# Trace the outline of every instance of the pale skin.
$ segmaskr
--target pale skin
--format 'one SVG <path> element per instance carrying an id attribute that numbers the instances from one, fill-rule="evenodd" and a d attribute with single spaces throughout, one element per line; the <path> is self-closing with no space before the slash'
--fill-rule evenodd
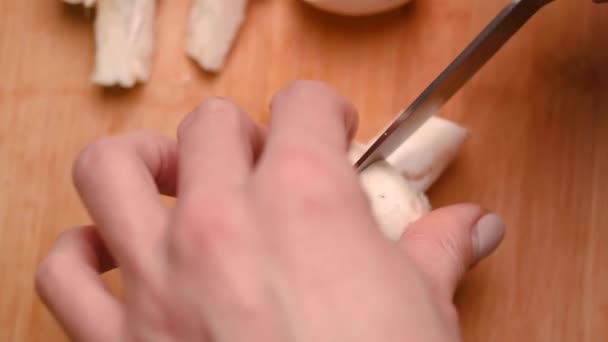
<path id="1" fill-rule="evenodd" d="M 217 342 L 256 341 L 362 341 L 460 341 L 457 309 L 453 304 L 453 295 L 465 272 L 493 250 L 501 241 L 505 228 L 496 216 L 471 203 L 438 209 L 413 224 L 397 243 L 386 239 L 378 229 L 352 165 L 345 155 L 358 123 L 354 108 L 329 86 L 308 81 L 291 84 L 277 94 L 271 105 L 271 121 L 268 129 L 259 126 L 239 107 L 227 99 L 209 99 L 187 116 L 178 129 L 176 140 L 148 132 L 129 133 L 96 141 L 84 150 L 74 165 L 75 185 L 95 224 L 65 231 L 40 265 L 36 281 L 39 294 L 68 335 L 75 341 L 200 341 Z M 123 279 L 125 297 L 118 301 L 105 286 L 99 274 L 118 266 Z M 176 203 L 169 209 L 158 193 L 176 196 Z"/>

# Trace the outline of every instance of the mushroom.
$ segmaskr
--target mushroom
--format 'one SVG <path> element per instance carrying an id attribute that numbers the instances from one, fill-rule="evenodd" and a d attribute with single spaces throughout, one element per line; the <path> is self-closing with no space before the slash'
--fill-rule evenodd
<path id="1" fill-rule="evenodd" d="M 391 240 L 398 240 L 407 226 L 429 212 L 431 208 L 428 200 L 424 193 L 416 191 L 400 173 L 400 172 L 384 160 L 380 160 L 365 168 L 359 175 L 360 184 L 368 199 L 374 216 L 382 233 Z M 363 153 L 364 149 L 362 145 L 356 144 L 351 147 L 349 157 L 353 163 Z"/>
<path id="2" fill-rule="evenodd" d="M 360 183 L 369 200 L 373 214 L 383 234 L 391 240 L 398 240 L 409 225 L 430 211 L 431 206 L 425 193 L 444 171 L 456 156 L 468 134 L 466 129 L 450 121 L 437 117 L 432 117 L 393 153 L 383 160 L 374 163 L 363 170 L 360 174 Z M 358 144 L 353 144 L 349 152 L 349 160 L 354 163 L 364 150 L 364 145 Z"/>
<path id="3" fill-rule="evenodd" d="M 81 4 L 88 8 L 96 6 L 95 29 L 95 40 L 96 44 L 95 65 L 92 77 L 94 83 L 105 86 L 119 86 L 127 88 L 133 87 L 136 83 L 147 81 L 150 75 L 154 42 L 154 30 L 155 0 L 63 0 L 71 4 Z"/>
<path id="4" fill-rule="evenodd" d="M 223 67 L 228 54 L 244 21 L 247 4 L 247 0 L 195 0 L 190 15 L 190 21 L 187 40 L 187 52 L 190 57 L 197 61 L 201 68 L 210 72 L 219 72 Z"/>
<path id="5" fill-rule="evenodd" d="M 437 117 L 432 117 L 423 125 L 403 144 L 394 152 L 387 157 L 387 161 L 404 176 L 416 191 L 425 192 L 432 186 L 457 155 L 461 146 L 463 145 L 468 136 L 468 131 L 464 128 L 451 121 Z"/>
<path id="6" fill-rule="evenodd" d="M 306 2 L 317 8 L 338 14 L 352 16 L 371 15 L 394 9 L 405 4 L 411 0 L 303 0 Z"/>

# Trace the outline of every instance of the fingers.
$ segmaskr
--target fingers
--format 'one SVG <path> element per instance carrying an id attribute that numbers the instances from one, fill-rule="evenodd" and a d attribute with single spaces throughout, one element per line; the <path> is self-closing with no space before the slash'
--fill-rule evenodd
<path id="1" fill-rule="evenodd" d="M 484 212 L 480 207 L 473 205 L 456 205 L 434 211 L 413 224 L 404 234 L 399 243 L 405 251 L 431 279 L 440 295 L 446 297 L 451 300 L 461 279 L 467 270 L 482 259 L 487 256 L 497 247 L 504 237 L 505 227 L 502 221 L 495 215 Z"/>
<path id="2" fill-rule="evenodd" d="M 63 234 L 52 248 L 47 258 L 41 263 L 36 276 L 36 289 L 40 296 L 73 340 L 80 341 L 119 341 L 123 314 L 120 304 L 112 295 L 103 282 L 99 274 L 110 268 L 107 262 L 110 258 L 102 242 L 92 227 L 71 230 Z"/>
<path id="3" fill-rule="evenodd" d="M 261 130 L 238 106 L 227 100 L 216 98 L 207 101 L 197 108 L 181 125 L 178 132 L 179 148 L 179 179 L 178 190 L 181 198 L 188 194 L 214 193 L 225 192 L 245 182 L 253 166 L 256 153 L 261 148 L 263 140 L 263 134 Z"/>
<path id="4" fill-rule="evenodd" d="M 321 154 L 331 153 L 333 157 L 338 156 L 343 157 L 357 128 L 357 116 L 354 108 L 334 90 L 319 82 L 307 81 L 302 81 L 291 84 L 276 95 L 271 106 L 271 118 L 269 135 L 264 154 L 274 154 L 289 153 L 293 149 L 299 150 L 303 149 Z"/>
<path id="5" fill-rule="evenodd" d="M 369 211 L 368 203 L 354 168 L 348 159 L 347 151 L 357 128 L 357 114 L 352 105 L 333 89 L 319 82 L 303 81 L 291 84 L 277 94 L 271 104 L 271 119 L 263 153 L 255 171 L 256 207 L 271 213 L 273 224 L 269 225 L 269 230 L 277 227 L 278 231 L 269 234 L 280 234 L 294 241 L 305 250 L 312 244 L 318 246 L 319 240 L 334 241 L 346 234 L 367 242 L 370 234 L 378 235 L 377 230 L 373 230 L 373 218 Z"/>
<path id="6" fill-rule="evenodd" d="M 138 132 L 121 136 L 103 139 L 92 144 L 83 151 L 74 166 L 74 182 L 86 207 L 99 228 L 99 233 L 120 265 L 129 268 L 133 271 L 150 264 L 149 260 L 155 253 L 154 248 L 163 235 L 168 212 L 159 195 L 159 189 L 170 193 L 174 188 L 176 169 L 176 143 L 168 138 L 148 132 Z"/>

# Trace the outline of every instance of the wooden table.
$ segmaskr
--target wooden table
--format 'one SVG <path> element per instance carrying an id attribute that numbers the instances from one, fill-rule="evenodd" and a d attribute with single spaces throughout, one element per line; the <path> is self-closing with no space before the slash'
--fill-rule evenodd
<path id="1" fill-rule="evenodd" d="M 185 23 L 189 1 L 162 1 L 159 8 L 157 53 L 152 78 L 146 86 L 129 91 L 104 91 L 89 83 L 93 54 L 92 25 L 79 10 L 54 1 L 0 1 L 0 227 L 0 341 L 59 341 L 65 338 L 33 292 L 33 272 L 59 231 L 89 221 L 72 187 L 70 176 L 71 163 L 79 150 L 94 137 L 147 127 L 172 135 L 181 117 L 206 96 L 217 94 L 235 98 L 259 120 L 266 120 L 268 102 L 273 93 L 288 81 L 301 78 L 326 80 L 354 101 L 361 113 L 360 140 L 369 138 L 386 124 L 392 115 L 413 99 L 494 15 L 506 1 L 473 0 L 465 1 L 419 0 L 403 9 L 374 18 L 346 19 L 320 13 L 294 0 L 253 1 L 248 20 L 225 71 L 217 77 L 200 72 L 183 54 Z M 608 333 L 608 193 L 608 9 L 584 0 L 559 0 L 525 27 L 440 114 L 471 128 L 472 135 L 459 158 L 429 194 L 435 206 L 465 201 L 477 201 L 503 215 L 509 226 L 508 236 L 499 251 L 468 276 L 457 298 L 466 341 L 607 341 Z"/>

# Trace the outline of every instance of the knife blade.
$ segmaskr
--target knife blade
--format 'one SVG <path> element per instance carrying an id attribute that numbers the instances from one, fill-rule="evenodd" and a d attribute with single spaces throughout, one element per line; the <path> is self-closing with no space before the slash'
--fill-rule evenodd
<path id="1" fill-rule="evenodd" d="M 482 68 L 519 29 L 536 13 L 542 8 L 555 0 L 512 0 L 456 58 L 422 93 L 408 108 L 401 112 L 379 137 L 375 139 L 365 152 L 355 163 L 355 167 L 359 172 L 377 160 L 388 157 L 394 151 L 431 117 L 436 114 L 443 105 Z"/>

